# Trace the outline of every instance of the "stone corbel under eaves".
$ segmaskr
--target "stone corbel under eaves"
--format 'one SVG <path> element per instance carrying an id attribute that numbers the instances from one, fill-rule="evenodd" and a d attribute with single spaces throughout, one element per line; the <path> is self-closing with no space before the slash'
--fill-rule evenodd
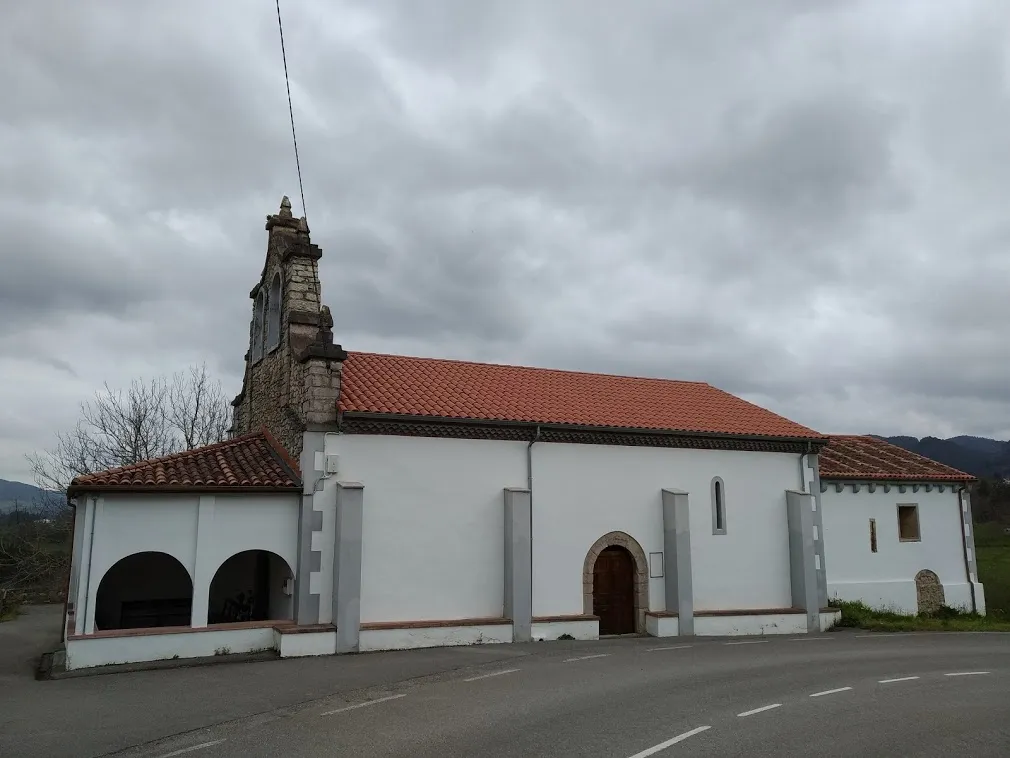
<path id="1" fill-rule="evenodd" d="M 854 493 L 858 493 L 865 487 L 868 492 L 874 493 L 879 486 L 885 493 L 889 493 L 893 486 L 897 488 L 898 492 L 904 494 L 910 486 L 912 492 L 918 492 L 921 487 L 926 492 L 931 492 L 935 487 L 938 493 L 943 493 L 948 486 L 952 493 L 957 485 L 949 482 L 943 483 L 926 482 L 909 484 L 892 482 L 868 481 L 834 481 L 830 483 L 822 479 L 820 489 L 822 493 L 827 492 L 829 487 L 833 485 L 835 492 L 842 493 L 847 486 Z"/>

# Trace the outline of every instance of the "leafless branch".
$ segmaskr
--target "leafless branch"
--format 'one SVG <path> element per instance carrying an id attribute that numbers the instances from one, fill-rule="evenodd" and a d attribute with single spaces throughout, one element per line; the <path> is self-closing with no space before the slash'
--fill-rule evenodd
<path id="1" fill-rule="evenodd" d="M 80 419 L 70 431 L 58 433 L 55 448 L 28 456 L 37 486 L 48 492 L 64 492 L 74 477 L 134 463 L 224 439 L 229 425 L 229 405 L 220 383 L 209 376 L 206 366 L 202 365 L 174 375 L 171 379 L 134 380 L 126 391 L 112 389 L 107 384 L 93 399 L 82 404 Z"/>

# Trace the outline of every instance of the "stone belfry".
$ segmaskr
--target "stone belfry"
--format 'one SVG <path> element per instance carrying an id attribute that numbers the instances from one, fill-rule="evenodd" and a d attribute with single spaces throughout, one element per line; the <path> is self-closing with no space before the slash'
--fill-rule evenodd
<path id="1" fill-rule="evenodd" d="M 293 217 L 289 200 L 285 195 L 277 213 L 266 217 L 268 237 L 266 258 L 259 281 L 250 293 L 253 305 L 242 390 L 233 401 L 232 435 L 238 435 L 265 426 L 277 437 L 293 456 L 298 457 L 302 447 L 302 433 L 308 429 L 336 425 L 341 366 L 346 354 L 340 346 L 333 343 L 333 322 L 328 307 L 322 305 L 318 265 L 322 252 L 311 240 L 306 219 Z"/>

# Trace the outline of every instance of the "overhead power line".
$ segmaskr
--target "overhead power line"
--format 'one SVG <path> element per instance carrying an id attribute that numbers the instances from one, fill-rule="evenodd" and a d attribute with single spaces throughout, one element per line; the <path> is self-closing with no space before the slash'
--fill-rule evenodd
<path id="1" fill-rule="evenodd" d="M 293 144 L 302 208 L 302 215 L 307 219 L 307 214 L 303 184 L 293 110 L 292 100 L 284 40 L 282 19 L 280 5 L 280 0 L 276 0 L 277 15 L 280 40 L 286 87 Z"/>

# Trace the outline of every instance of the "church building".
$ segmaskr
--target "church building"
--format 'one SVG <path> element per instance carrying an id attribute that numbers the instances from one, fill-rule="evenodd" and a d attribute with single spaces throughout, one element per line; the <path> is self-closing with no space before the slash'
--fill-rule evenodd
<path id="1" fill-rule="evenodd" d="M 830 598 L 895 599 L 913 612 L 920 584 L 934 606 L 938 591 L 917 572 L 929 569 L 949 601 L 984 603 L 971 556 L 959 570 L 956 551 L 971 551 L 970 532 L 963 536 L 967 475 L 914 469 L 934 462 L 892 460 L 888 471 L 870 470 L 883 449 L 867 444 L 856 464 L 849 452 L 861 438 L 832 438 L 703 383 L 357 352 L 335 343 L 333 318 L 322 300 L 317 266 L 322 253 L 285 198 L 278 213 L 267 217 L 268 244 L 265 266 L 251 294 L 252 315 L 243 386 L 235 401 L 232 437 L 222 443 L 76 479 L 67 493 L 77 509 L 65 635 L 67 668 L 273 649 L 287 657 L 432 646 L 644 634 L 657 636 L 801 634 L 823 632 L 839 620 Z M 917 554 L 907 549 L 908 504 L 916 506 Z M 865 560 L 867 521 L 876 524 L 876 563 Z"/>

